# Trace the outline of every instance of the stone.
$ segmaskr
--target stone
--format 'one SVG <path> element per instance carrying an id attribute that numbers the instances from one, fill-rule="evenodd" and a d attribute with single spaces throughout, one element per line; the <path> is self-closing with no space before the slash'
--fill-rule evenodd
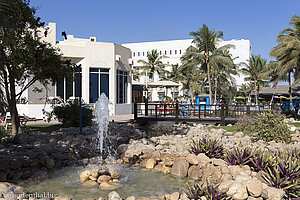
<path id="1" fill-rule="evenodd" d="M 257 197 L 261 196 L 261 195 L 263 191 L 263 185 L 261 181 L 260 183 L 260 181 L 256 179 L 252 179 L 247 181 L 246 185 L 248 192 L 251 196 Z"/>
<path id="2" fill-rule="evenodd" d="M 216 166 L 221 166 L 224 167 L 229 165 L 226 163 L 227 162 L 221 159 L 212 159 L 212 163 Z"/>
<path id="3" fill-rule="evenodd" d="M 201 175 L 202 177 L 202 172 L 200 167 L 198 166 L 191 166 L 188 171 L 188 177 L 193 179 L 196 180 L 200 179 Z"/>
<path id="4" fill-rule="evenodd" d="M 108 196 L 108 200 L 121 200 L 121 198 L 119 194 L 115 191 L 113 191 L 109 193 Z"/>
<path id="5" fill-rule="evenodd" d="M 227 180 L 231 180 L 234 178 L 230 175 L 232 174 L 227 173 L 226 174 L 222 174 L 220 181 L 220 182 L 229 181 Z"/>
<path id="6" fill-rule="evenodd" d="M 244 170 L 239 166 L 235 165 L 230 165 L 229 167 L 231 175 L 234 177 L 235 175 L 240 173 L 240 172 Z"/>
<path id="7" fill-rule="evenodd" d="M 97 182 L 99 183 L 103 182 L 107 182 L 112 179 L 111 178 L 111 177 L 107 175 L 102 175 L 98 177 Z"/>
<path id="8" fill-rule="evenodd" d="M 83 183 L 84 182 L 88 180 L 90 175 L 91 175 L 91 171 L 90 170 L 86 170 L 80 173 L 80 179 Z"/>
<path id="9" fill-rule="evenodd" d="M 47 171 L 39 171 L 35 173 L 30 177 L 30 179 L 35 180 L 40 180 L 38 181 L 44 180 L 48 178 L 48 174 Z"/>
<path id="10" fill-rule="evenodd" d="M 101 197 L 99 197 L 98 200 L 105 200 L 105 198 Z"/>
<path id="11" fill-rule="evenodd" d="M 88 180 L 84 182 L 83 185 L 86 186 L 96 186 L 99 184 L 94 180 Z"/>
<path id="12" fill-rule="evenodd" d="M 163 167 L 164 167 L 164 163 L 162 162 L 158 163 L 154 168 L 155 171 L 162 171 Z"/>
<path id="13" fill-rule="evenodd" d="M 252 180 L 252 177 L 247 175 L 236 174 L 234 177 L 234 179 L 237 183 L 238 182 L 242 184 L 244 182 L 246 182 L 250 180 L 251 178 Z"/>
<path id="14" fill-rule="evenodd" d="M 170 195 L 170 200 L 178 200 L 180 196 L 180 193 L 179 192 L 175 192 Z"/>
<path id="15" fill-rule="evenodd" d="M 237 182 L 234 182 L 234 183 L 230 185 L 228 191 L 227 190 L 226 194 L 233 197 L 233 199 L 238 200 L 242 200 L 247 199 L 248 195 L 248 194 L 247 190 L 245 186 Z"/>
<path id="16" fill-rule="evenodd" d="M 211 180 L 214 182 L 218 182 L 219 184 L 222 175 L 221 170 L 219 166 L 215 167 L 216 166 L 212 166 L 210 167 L 211 175 Z"/>
<path id="17" fill-rule="evenodd" d="M 199 162 L 199 160 L 197 156 L 193 154 L 190 154 L 185 157 L 185 158 L 189 164 L 193 165 L 197 165 Z"/>
<path id="18" fill-rule="evenodd" d="M 168 167 L 164 165 L 162 169 L 162 172 L 165 173 L 170 173 L 171 171 L 171 167 Z"/>
<path id="19" fill-rule="evenodd" d="M 71 200 L 71 198 L 66 196 L 58 196 L 53 200 Z"/>
<path id="20" fill-rule="evenodd" d="M 17 169 L 21 168 L 22 164 L 22 161 L 18 159 L 12 159 L 10 160 L 9 161 L 9 168 L 14 170 Z"/>
<path id="21" fill-rule="evenodd" d="M 125 154 L 126 150 L 127 152 L 128 146 L 127 144 L 122 144 L 118 146 L 117 151 L 118 154 L 121 155 Z"/>
<path id="22" fill-rule="evenodd" d="M 283 199 L 283 198 L 285 194 L 285 192 L 281 189 L 279 189 L 271 187 L 267 187 L 267 188 L 263 190 L 263 192 L 261 196 L 266 199 L 273 200 L 279 200 Z"/>
<path id="23" fill-rule="evenodd" d="M 120 183 L 114 182 L 101 182 L 101 184 L 99 186 L 100 189 L 103 190 L 113 190 L 121 187 L 122 185 Z"/>
<path id="24" fill-rule="evenodd" d="M 146 167 L 148 169 L 153 169 L 154 168 L 156 164 L 156 160 L 152 158 L 151 158 L 147 160 L 145 168 Z"/>
<path id="25" fill-rule="evenodd" d="M 263 198 L 261 197 L 257 198 L 250 196 L 246 199 L 249 200 L 263 200 Z"/>
<path id="26" fill-rule="evenodd" d="M 177 159 L 174 163 L 174 164 L 171 169 L 171 174 L 172 174 L 176 176 L 182 177 L 186 177 L 188 172 L 189 163 L 184 159 Z"/>
<path id="27" fill-rule="evenodd" d="M 45 156 L 41 157 L 40 161 L 42 165 L 49 169 L 51 169 L 55 166 L 55 162 L 50 158 L 48 156 Z"/>
<path id="28" fill-rule="evenodd" d="M 108 171 L 110 174 L 111 178 L 119 178 L 120 176 L 120 171 L 115 168 L 111 167 L 110 167 Z"/>
<path id="29" fill-rule="evenodd" d="M 207 163 L 211 161 L 210 160 L 204 153 L 201 153 L 197 155 L 198 161 L 201 162 Z"/>
<path id="30" fill-rule="evenodd" d="M 147 160 L 149 159 L 145 159 L 140 162 L 140 167 L 145 168 L 146 166 Z"/>
<path id="31" fill-rule="evenodd" d="M 24 188 L 20 186 L 18 186 L 13 190 L 15 194 L 27 194 L 27 190 Z"/>
<path id="32" fill-rule="evenodd" d="M 8 169 L 9 169 L 9 161 L 4 160 L 0 160 L 0 170 L 4 171 Z"/>
<path id="33" fill-rule="evenodd" d="M 12 183 L 4 182 L 0 182 L 0 193 L 1 193 L 8 188 L 11 184 Z"/>
<path id="34" fill-rule="evenodd" d="M 91 170 L 90 171 L 90 176 L 91 176 L 97 179 L 99 175 L 100 169 L 101 168 L 95 168 Z"/>
<path id="35" fill-rule="evenodd" d="M 238 132 L 233 135 L 238 138 L 242 138 L 244 136 L 243 132 Z"/>
<path id="36" fill-rule="evenodd" d="M 180 196 L 180 199 L 183 200 L 189 200 L 189 199 L 186 193 L 182 193 Z"/>
<path id="37" fill-rule="evenodd" d="M 130 196 L 125 199 L 127 200 L 136 200 L 136 197 L 134 196 Z"/>

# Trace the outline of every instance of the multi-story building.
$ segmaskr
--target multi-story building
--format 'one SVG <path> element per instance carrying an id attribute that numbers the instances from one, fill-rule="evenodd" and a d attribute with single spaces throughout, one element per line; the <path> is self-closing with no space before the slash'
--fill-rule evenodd
<path id="1" fill-rule="evenodd" d="M 78 65 L 81 65 L 82 89 L 82 100 L 87 104 L 94 104 L 102 92 L 108 96 L 110 103 L 110 115 L 121 114 L 130 114 L 132 109 L 131 102 L 132 90 L 131 79 L 131 50 L 123 46 L 112 43 L 102 42 L 97 42 L 95 37 L 91 37 L 87 39 L 76 38 L 72 35 L 68 35 L 64 41 L 56 41 L 56 23 L 50 23 L 41 32 L 42 35 L 47 28 L 46 38 L 44 34 L 42 39 L 58 48 L 62 54 L 63 59 L 70 60 Z M 25 91 L 21 102 L 17 105 L 20 115 L 25 114 L 31 117 L 43 118 L 42 109 L 49 110 L 51 109 L 51 103 L 55 100 L 67 102 L 67 101 L 71 101 L 79 97 L 80 86 L 78 80 L 78 79 L 74 81 L 70 80 L 65 80 L 60 83 L 55 83 L 55 85 L 49 85 L 47 90 L 38 82 Z M 76 76 L 80 72 L 73 74 Z M 41 88 L 38 90 L 35 88 Z"/>
<path id="2" fill-rule="evenodd" d="M 160 55 L 164 55 L 161 61 L 166 65 L 166 70 L 171 70 L 171 64 L 177 64 L 181 65 L 180 57 L 184 54 L 187 48 L 192 45 L 192 39 L 187 39 L 183 40 L 179 40 L 161 41 L 149 42 L 131 43 L 123 44 L 123 46 L 127 47 L 131 50 L 132 54 L 133 64 L 133 71 L 136 66 L 141 66 L 141 64 L 137 61 L 142 60 L 147 61 L 147 53 L 154 49 L 156 49 Z M 138 92 L 134 90 L 139 88 L 147 91 L 147 93 L 151 93 L 150 98 L 151 101 L 157 101 L 165 99 L 165 96 L 168 96 L 172 98 L 177 95 L 182 95 L 183 93 L 181 84 L 176 83 L 169 81 L 162 81 L 158 75 L 154 75 L 154 77 L 144 76 L 141 77 L 137 80 L 133 80 L 133 94 L 137 97 Z M 230 50 L 236 64 L 241 63 L 247 63 L 250 57 L 251 53 L 251 46 L 249 40 L 240 39 L 236 40 L 235 39 L 227 41 L 221 41 L 218 46 L 228 45 L 226 44 L 235 45 Z M 240 86 L 244 81 L 244 74 L 240 74 L 237 76 L 235 76 L 237 86 Z M 145 96 L 145 91 L 143 95 Z"/>

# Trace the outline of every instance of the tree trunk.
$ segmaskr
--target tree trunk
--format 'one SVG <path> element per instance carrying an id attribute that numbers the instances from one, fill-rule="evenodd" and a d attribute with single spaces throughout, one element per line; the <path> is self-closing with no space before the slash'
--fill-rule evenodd
<path id="1" fill-rule="evenodd" d="M 210 67 L 208 59 L 206 59 L 207 67 L 208 80 L 209 84 L 209 98 L 210 106 L 212 103 L 212 93 L 211 82 L 210 71 Z"/>
<path id="2" fill-rule="evenodd" d="M 255 97 L 256 105 L 258 105 L 258 101 L 257 92 L 257 83 L 255 79 L 254 81 L 255 93 Z"/>
<path id="3" fill-rule="evenodd" d="M 20 128 L 20 123 L 18 115 L 18 113 L 16 105 L 16 97 L 15 86 L 15 82 L 14 80 L 10 75 L 9 80 L 9 90 L 10 94 L 8 94 L 10 97 L 8 101 L 10 114 L 11 114 L 12 131 L 12 135 L 16 135 L 17 134 L 21 131 Z"/>
<path id="4" fill-rule="evenodd" d="M 288 76 L 290 77 L 288 77 L 289 85 L 289 91 L 290 105 L 290 109 L 293 110 L 291 109 L 293 105 L 292 102 L 292 93 L 291 78 L 291 73 L 290 71 Z"/>
<path id="5" fill-rule="evenodd" d="M 215 80 L 215 91 L 214 100 L 214 104 L 216 104 L 217 100 L 217 89 L 218 79 L 217 81 L 218 77 L 216 75 Z"/>

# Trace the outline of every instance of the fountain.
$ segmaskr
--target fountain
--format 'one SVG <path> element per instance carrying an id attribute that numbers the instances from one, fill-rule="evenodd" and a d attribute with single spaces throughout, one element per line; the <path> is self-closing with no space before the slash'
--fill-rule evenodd
<path id="1" fill-rule="evenodd" d="M 103 147 L 104 141 L 106 137 L 108 130 L 109 118 L 108 120 L 109 115 L 109 111 L 108 106 L 109 101 L 105 94 L 106 93 L 102 93 L 99 98 L 96 102 L 95 105 L 94 116 L 96 117 L 97 135 L 97 144 L 96 142 L 97 147 L 100 152 L 99 162 L 100 166 L 100 169 L 102 169 L 103 159 Z"/>

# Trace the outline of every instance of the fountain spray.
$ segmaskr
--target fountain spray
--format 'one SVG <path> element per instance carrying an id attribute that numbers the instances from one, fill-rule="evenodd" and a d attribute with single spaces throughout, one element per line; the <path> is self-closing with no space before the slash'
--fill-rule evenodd
<path id="1" fill-rule="evenodd" d="M 103 151 L 104 141 L 106 137 L 108 131 L 109 117 L 109 112 L 108 105 L 109 101 L 107 97 L 103 92 L 95 104 L 94 116 L 96 117 L 97 135 L 97 147 L 100 152 L 99 162 L 100 166 L 100 169 L 102 169 L 103 157 Z"/>

